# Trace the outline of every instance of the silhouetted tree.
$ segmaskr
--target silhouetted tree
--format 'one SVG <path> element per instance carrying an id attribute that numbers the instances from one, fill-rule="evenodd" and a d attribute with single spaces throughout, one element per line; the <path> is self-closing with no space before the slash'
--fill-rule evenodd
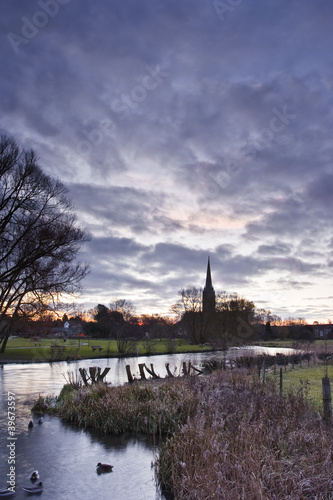
<path id="1" fill-rule="evenodd" d="M 79 291 L 81 282 L 89 268 L 76 260 L 80 247 L 88 238 L 86 233 L 78 226 L 73 207 L 67 195 L 67 190 L 62 183 L 46 175 L 39 166 L 36 155 L 33 151 L 22 150 L 13 139 L 2 136 L 0 142 L 0 323 L 2 327 L 0 334 L 1 352 L 5 350 L 9 333 L 8 322 L 15 320 L 18 316 L 34 314 L 36 310 L 50 302 L 57 302 L 62 294 L 73 294 Z"/>
<path id="2" fill-rule="evenodd" d="M 252 323 L 254 315 L 255 306 L 253 302 L 241 297 L 234 293 L 228 294 L 225 292 L 218 292 L 216 298 L 216 310 L 218 314 L 217 319 L 218 319 L 217 324 L 220 336 L 224 337 L 224 340 L 228 340 L 228 336 L 235 337 L 241 320 L 248 324 Z"/>
<path id="3" fill-rule="evenodd" d="M 123 318 L 124 318 L 125 322 L 129 322 L 132 320 L 136 313 L 136 309 L 134 305 L 129 301 L 125 299 L 114 298 L 110 304 L 110 310 L 112 311 L 116 311 L 122 314 Z"/>
<path id="4" fill-rule="evenodd" d="M 179 301 L 171 307 L 172 311 L 178 315 L 181 320 L 180 324 L 182 328 L 186 333 L 189 338 L 189 340 L 198 344 L 206 342 L 206 331 L 203 324 L 202 301 L 202 288 L 197 288 L 192 285 L 178 291 Z"/>
<path id="5" fill-rule="evenodd" d="M 146 333 L 148 333 L 151 339 L 156 338 L 166 338 L 171 336 L 174 332 L 174 326 L 170 319 L 164 317 L 157 314 L 147 315 L 149 314 L 144 314 L 138 317 L 138 322 L 141 327 L 141 336 L 145 336 Z"/>

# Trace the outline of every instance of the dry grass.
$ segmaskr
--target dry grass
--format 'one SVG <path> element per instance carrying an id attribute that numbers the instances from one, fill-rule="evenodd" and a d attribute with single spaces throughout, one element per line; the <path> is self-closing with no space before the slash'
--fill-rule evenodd
<path id="1" fill-rule="evenodd" d="M 309 407 L 304 400 L 292 396 L 281 398 L 273 386 L 265 386 L 235 374 L 219 372 L 208 378 L 197 380 L 195 390 L 200 396 L 201 403 L 195 416 L 162 445 L 157 466 L 157 477 L 163 489 L 171 494 L 171 498 L 182 500 L 217 500 L 262 499 L 268 500 L 326 499 L 333 498 L 332 429 L 325 426 L 320 416 Z"/>
<path id="2" fill-rule="evenodd" d="M 68 385 L 65 396 L 60 399 L 59 416 L 85 427 L 100 429 L 104 432 L 117 435 L 128 432 L 154 434 L 165 434 L 174 432 L 194 413 L 198 400 L 193 393 L 185 379 L 176 379 L 171 383 L 167 382 L 136 384 L 129 386 L 109 387 L 104 384 L 97 384 L 77 390 L 72 390 Z"/>

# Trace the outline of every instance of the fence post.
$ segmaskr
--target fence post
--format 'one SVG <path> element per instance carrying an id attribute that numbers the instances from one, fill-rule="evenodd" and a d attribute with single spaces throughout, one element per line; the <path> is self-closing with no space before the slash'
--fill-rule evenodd
<path id="1" fill-rule="evenodd" d="M 332 412 L 331 399 L 331 395 L 330 378 L 326 377 L 325 377 L 323 378 L 322 379 L 322 384 L 323 404 L 324 416 L 324 420 L 328 422 L 332 422 Z"/>
<path id="2" fill-rule="evenodd" d="M 141 380 L 146 380 L 145 371 L 144 373 L 145 363 L 141 363 L 137 366 L 139 366 L 139 370 L 141 378 Z"/>
<path id="3" fill-rule="evenodd" d="M 265 384 L 265 360 L 263 360 L 263 361 L 259 368 L 259 377 L 263 384 L 264 382 Z"/>
<path id="4" fill-rule="evenodd" d="M 133 383 L 134 381 L 133 377 L 131 373 L 131 370 L 130 365 L 126 365 L 126 370 L 129 383 Z"/>
<path id="5" fill-rule="evenodd" d="M 280 393 L 282 396 L 283 384 L 283 370 L 281 366 L 280 371 Z"/>

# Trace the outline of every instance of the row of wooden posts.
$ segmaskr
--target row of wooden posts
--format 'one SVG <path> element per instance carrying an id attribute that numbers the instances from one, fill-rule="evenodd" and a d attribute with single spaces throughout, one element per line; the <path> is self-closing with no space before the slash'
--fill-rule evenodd
<path id="1" fill-rule="evenodd" d="M 160 379 L 161 377 L 155 372 L 154 367 L 152 363 L 150 364 L 150 368 L 147 367 L 146 363 L 139 363 L 140 380 L 147 380 L 146 373 L 154 379 Z M 198 369 L 191 364 L 191 362 L 182 362 L 182 372 L 184 376 L 190 375 L 191 371 L 197 374 L 202 374 L 205 372 Z M 133 383 L 136 379 L 132 374 L 130 365 L 126 365 L 126 371 L 129 383 Z M 165 365 L 167 373 L 167 376 L 171 378 L 175 377 L 175 376 L 170 369 L 169 363 L 166 363 Z"/>

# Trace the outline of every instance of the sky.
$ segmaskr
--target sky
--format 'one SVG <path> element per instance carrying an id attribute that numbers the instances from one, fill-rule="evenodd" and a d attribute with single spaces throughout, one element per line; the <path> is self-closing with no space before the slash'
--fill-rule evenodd
<path id="1" fill-rule="evenodd" d="M 182 0 L 14 0 L 3 2 L 1 21 L 0 133 L 14 138 L 22 147 L 35 150 L 44 171 L 66 183 L 80 223 L 91 235 L 91 240 L 83 246 L 80 258 L 91 266 L 78 302 L 84 308 L 110 304 L 114 296 L 131 301 L 140 313 L 167 313 L 177 300 L 179 290 L 188 286 L 204 287 L 208 255 L 210 257 L 214 290 L 238 294 L 284 318 L 301 316 L 309 322 L 333 320 L 333 236 L 332 232 L 333 186 L 332 104 L 333 100 L 333 3 L 323 0 Z"/>

